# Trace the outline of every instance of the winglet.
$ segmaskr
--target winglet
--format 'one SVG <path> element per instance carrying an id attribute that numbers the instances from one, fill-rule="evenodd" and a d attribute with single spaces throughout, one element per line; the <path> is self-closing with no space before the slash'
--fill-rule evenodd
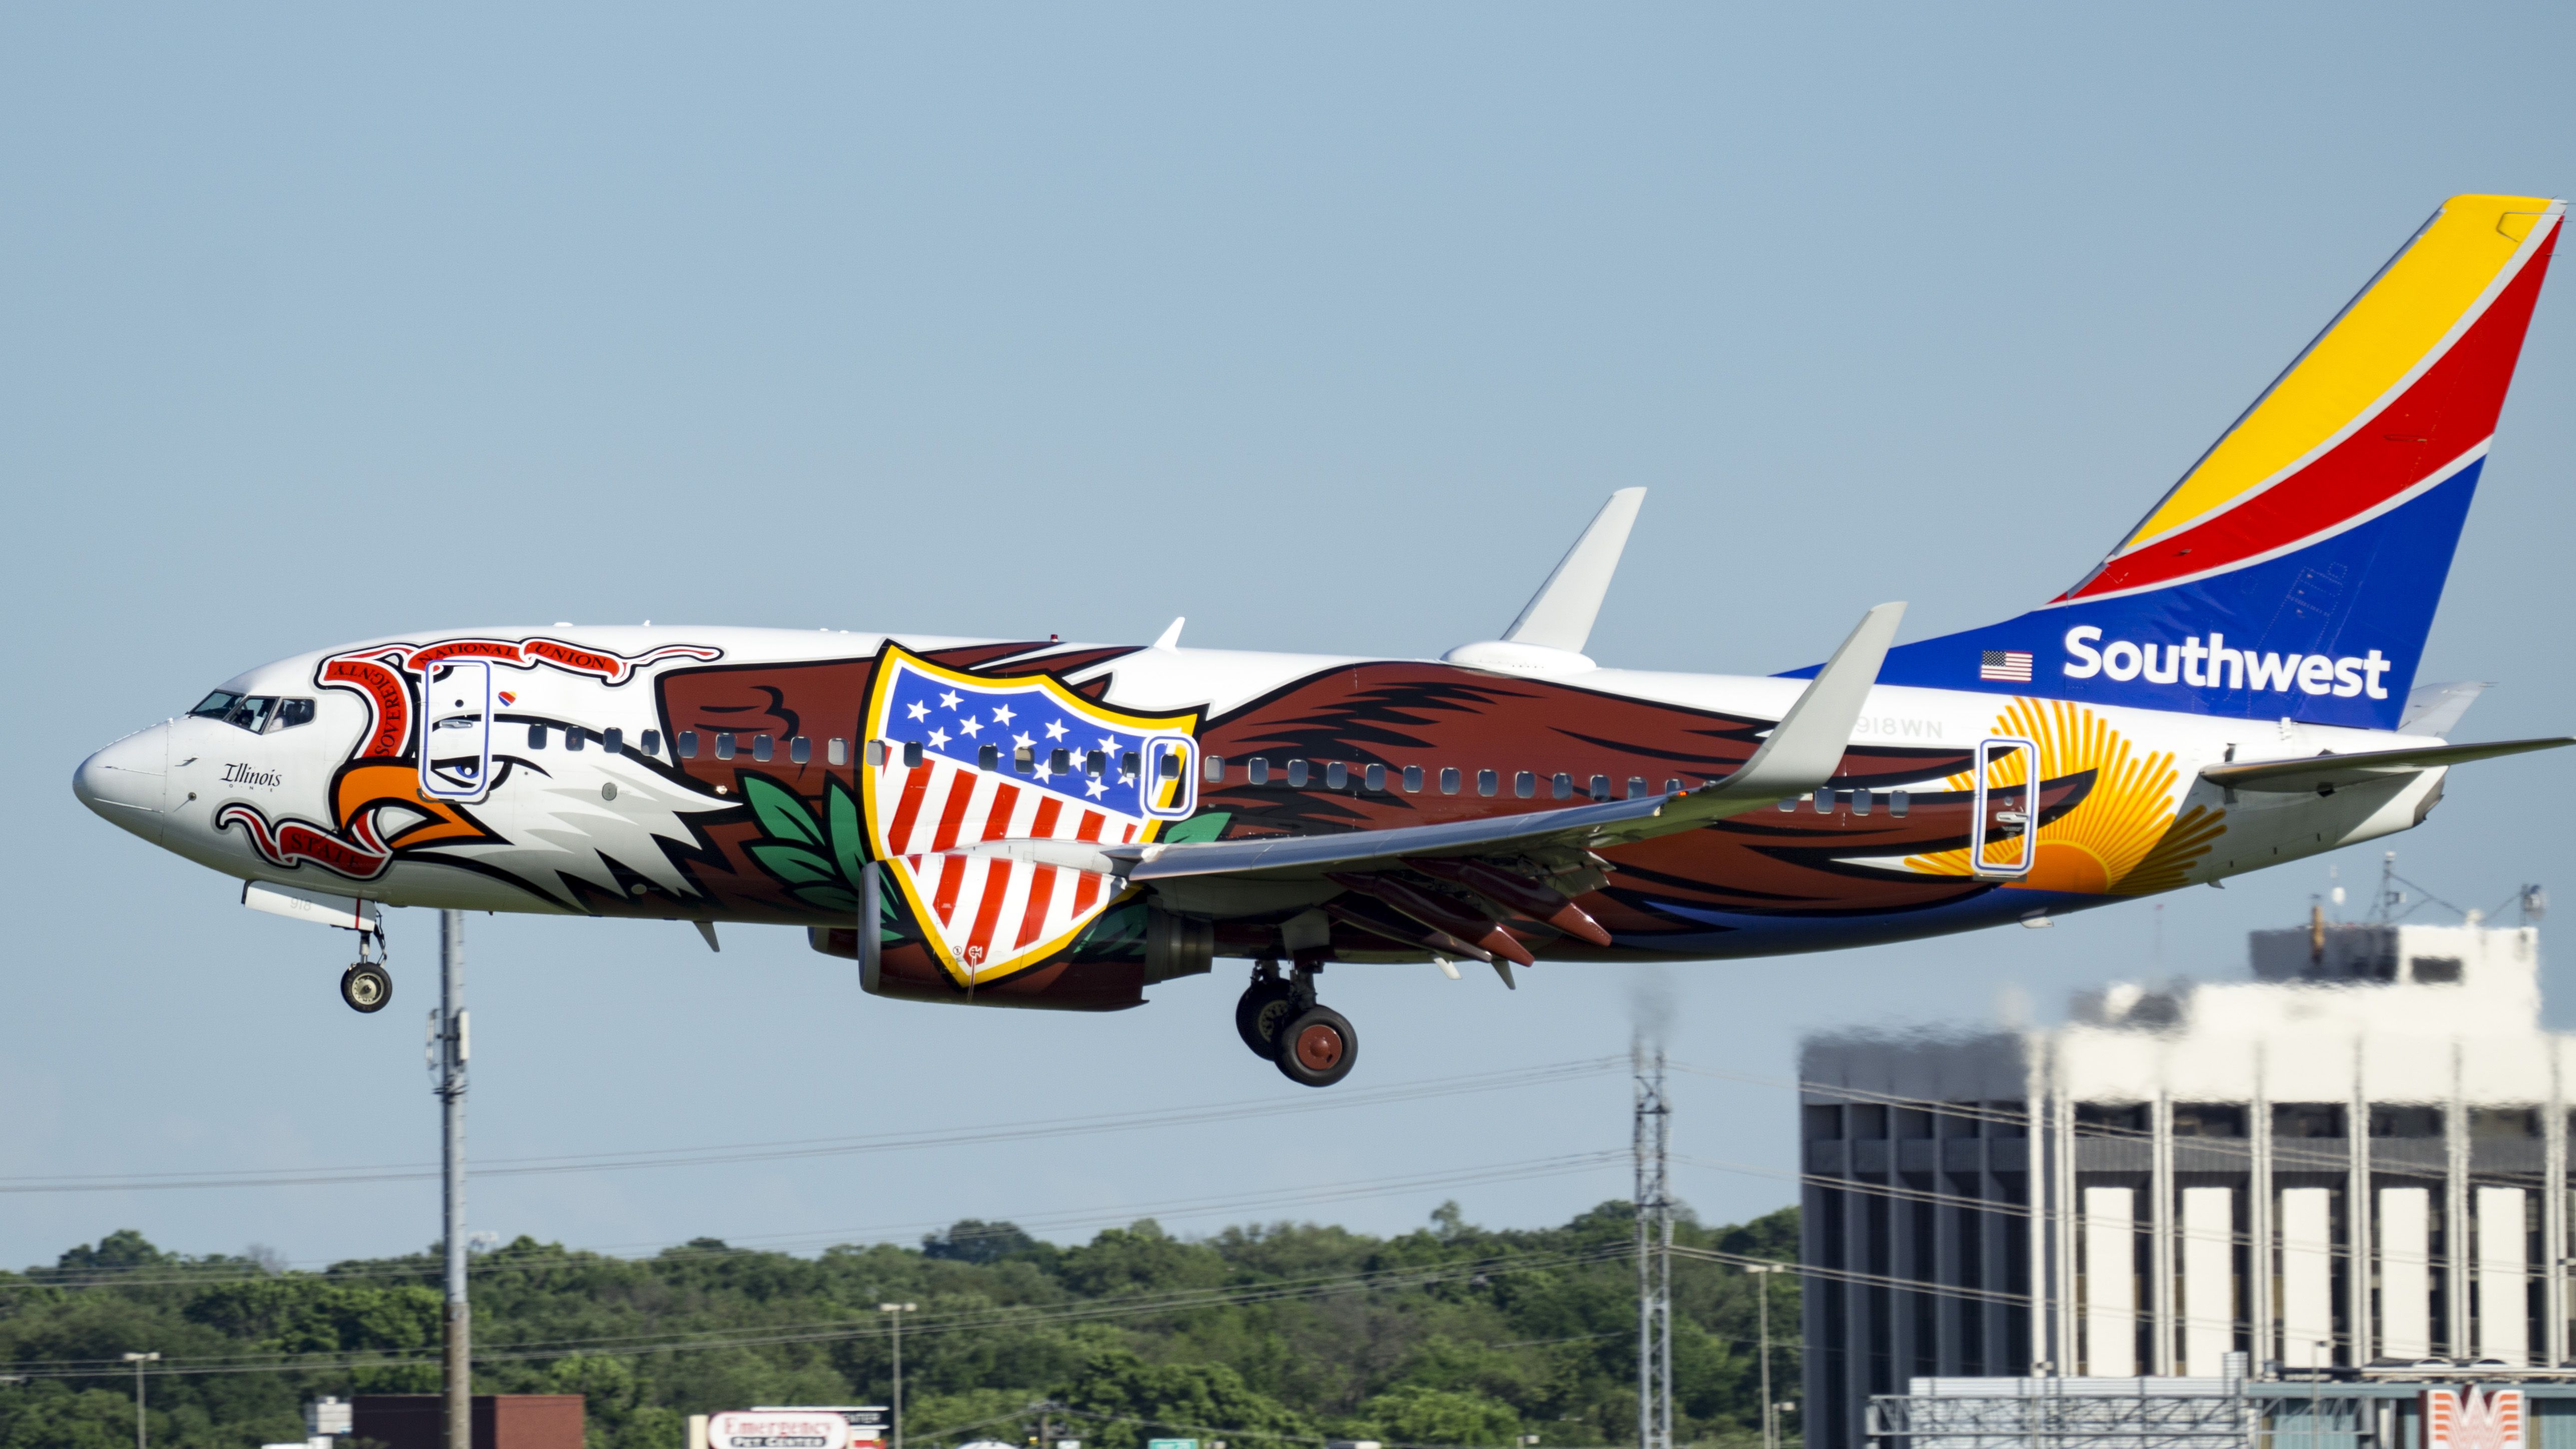
<path id="1" fill-rule="evenodd" d="M 1172 622 L 1154 642 L 1151 647 L 1158 650 L 1168 651 L 1177 650 L 1182 630 L 1186 620 L 1185 616 L 1175 617 Z"/>
<path id="2" fill-rule="evenodd" d="M 1850 634 L 1750 759 L 1732 774 L 1702 792 L 1719 800 L 1773 800 L 1803 794 L 1829 781 L 1849 746 L 1853 730 L 1906 608 L 1901 601 L 1874 606 Z"/>
<path id="3" fill-rule="evenodd" d="M 1616 490 L 1502 637 L 1507 641 L 1582 654 L 1647 489 L 1636 487 Z"/>

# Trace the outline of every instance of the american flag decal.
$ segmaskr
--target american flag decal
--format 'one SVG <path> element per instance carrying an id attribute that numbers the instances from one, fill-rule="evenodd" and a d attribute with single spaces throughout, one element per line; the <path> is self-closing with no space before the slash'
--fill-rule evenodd
<path id="1" fill-rule="evenodd" d="M 2030 682 L 2033 677 L 2033 654 L 2024 651 L 1988 650 L 1981 653 L 1979 679 L 1989 681 Z"/>
<path id="2" fill-rule="evenodd" d="M 1197 716 L 1149 717 L 1108 709 L 1046 676 L 984 677 L 947 670 L 890 645 L 880 659 L 865 720 L 868 741 L 885 745 L 883 756 L 859 761 L 870 848 L 906 902 L 925 940 L 960 986 L 991 982 L 1038 963 L 1070 944 L 1118 896 L 1119 883 L 1109 875 L 975 851 L 986 842 L 1037 840 L 1126 844 L 1152 840 L 1166 820 L 1188 814 L 1197 764 L 1191 737 Z M 1177 754 L 1177 773 L 1159 767 Z"/>

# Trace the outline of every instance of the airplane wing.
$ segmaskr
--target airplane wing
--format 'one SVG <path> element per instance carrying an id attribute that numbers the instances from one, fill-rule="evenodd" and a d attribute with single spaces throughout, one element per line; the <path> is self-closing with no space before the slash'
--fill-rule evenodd
<path id="1" fill-rule="evenodd" d="M 1473 820 L 1326 835 L 1112 847 L 1101 852 L 1119 863 L 1117 872 L 1133 883 L 1216 875 L 1294 880 L 1394 866 L 1409 859 L 1500 855 L 1551 847 L 1577 852 L 1688 830 L 1813 791 L 1827 783 L 1838 765 L 1906 606 L 1892 602 L 1872 608 L 1749 760 L 1725 779 L 1678 793 Z"/>
<path id="2" fill-rule="evenodd" d="M 2233 790 L 2282 793 L 2331 793 L 2332 789 L 2410 774 L 2444 766 L 2576 744 L 2576 737 L 2555 737 L 2465 745 L 2446 745 L 2340 754 L 2323 754 L 2299 759 L 2208 766 L 2199 773 L 2210 782 Z"/>

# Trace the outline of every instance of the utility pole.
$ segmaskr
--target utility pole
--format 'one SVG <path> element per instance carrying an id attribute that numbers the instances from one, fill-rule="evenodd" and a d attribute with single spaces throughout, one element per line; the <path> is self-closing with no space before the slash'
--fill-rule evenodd
<path id="1" fill-rule="evenodd" d="M 1636 1082 L 1633 1146 L 1636 1175 L 1636 1253 L 1638 1265 L 1639 1342 L 1638 1416 L 1640 1449 L 1672 1449 L 1672 1339 L 1670 1269 L 1672 1224 L 1667 1162 L 1670 1111 L 1665 1089 L 1664 1053 L 1660 1045 L 1649 1052 L 1641 1039 L 1632 1050 Z"/>
<path id="2" fill-rule="evenodd" d="M 1758 1305 L 1760 1356 L 1760 1379 L 1762 1398 L 1761 1428 L 1763 1449 L 1779 1449 L 1777 1406 L 1774 1399 L 1768 1305 L 1770 1294 L 1769 1283 L 1772 1277 L 1787 1270 L 1785 1265 L 1747 1265 L 1745 1271 L 1753 1276 Z"/>
<path id="3" fill-rule="evenodd" d="M 127 1352 L 122 1355 L 124 1361 L 134 1364 L 137 1449 L 147 1449 L 145 1406 L 145 1364 L 160 1361 L 162 1356 L 158 1351 L 149 1353 Z"/>
<path id="4" fill-rule="evenodd" d="M 441 1005 L 434 1019 L 433 1049 L 443 1128 L 443 1225 L 445 1313 L 443 1411 L 445 1449 L 472 1449 L 471 1422 L 470 1312 L 467 1292 L 465 1214 L 465 1124 L 466 1068 L 469 1051 L 468 1021 L 463 1002 L 463 911 L 450 909 L 441 911 Z"/>
<path id="5" fill-rule="evenodd" d="M 915 1303 L 880 1303 L 878 1311 L 892 1315 L 892 1392 L 890 1420 L 891 1449 L 902 1449 L 902 1372 L 900 1352 L 900 1341 L 902 1314 L 916 1310 Z M 459 1449 L 470 1449 L 469 1445 Z"/>

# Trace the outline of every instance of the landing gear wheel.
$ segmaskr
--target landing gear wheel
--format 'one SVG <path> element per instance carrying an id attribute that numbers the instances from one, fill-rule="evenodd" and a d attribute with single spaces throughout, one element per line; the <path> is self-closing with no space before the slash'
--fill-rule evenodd
<path id="1" fill-rule="evenodd" d="M 1255 979 L 1239 999 L 1235 1012 L 1235 1023 L 1244 1045 L 1256 1055 L 1266 1059 L 1276 1059 L 1281 1028 L 1296 1014 L 1290 984 L 1275 978 Z"/>
<path id="2" fill-rule="evenodd" d="M 390 1000 L 392 986 L 389 973 L 380 964 L 362 961 L 349 967 L 341 977 L 340 992 L 344 1001 L 350 1008 L 361 1013 L 372 1013 L 383 1009 Z"/>
<path id="3" fill-rule="evenodd" d="M 1276 1061 L 1284 1076 L 1299 1084 L 1318 1088 L 1333 1085 L 1348 1075 L 1357 1061 L 1356 1033 L 1347 1019 L 1327 1007 L 1315 1006 L 1296 1016 L 1280 1032 Z"/>

